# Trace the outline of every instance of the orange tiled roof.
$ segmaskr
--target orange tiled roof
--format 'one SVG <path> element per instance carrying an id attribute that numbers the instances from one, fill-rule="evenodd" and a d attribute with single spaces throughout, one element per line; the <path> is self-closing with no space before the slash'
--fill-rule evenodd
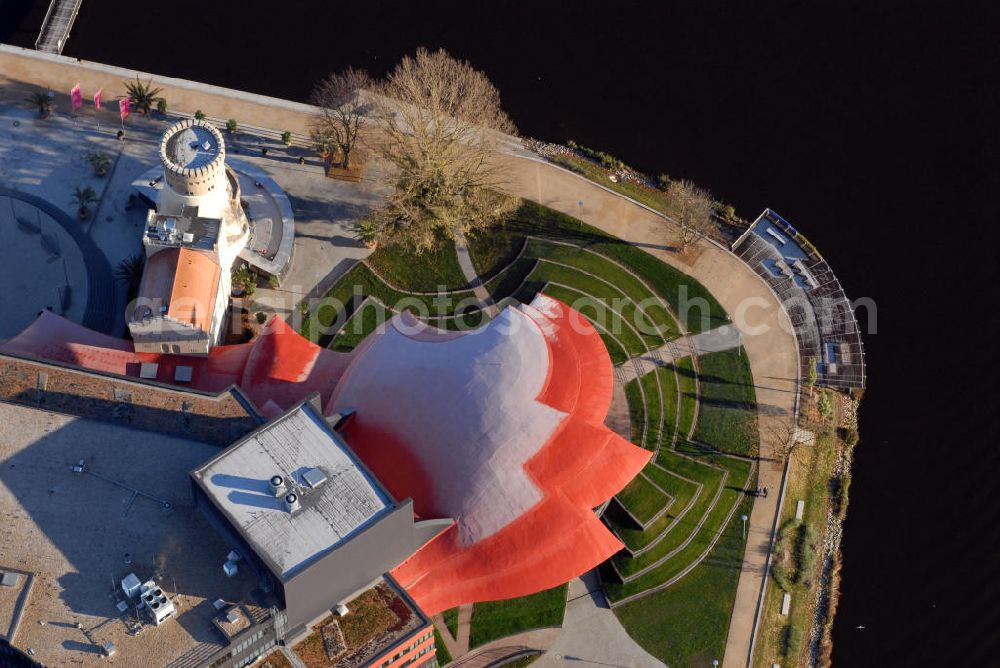
<path id="1" fill-rule="evenodd" d="M 210 254 L 187 248 L 172 248 L 155 253 L 147 261 L 138 295 L 141 299 L 162 300 L 168 307 L 166 315 L 173 319 L 189 324 L 203 331 L 208 331 L 218 291 L 221 268 Z"/>

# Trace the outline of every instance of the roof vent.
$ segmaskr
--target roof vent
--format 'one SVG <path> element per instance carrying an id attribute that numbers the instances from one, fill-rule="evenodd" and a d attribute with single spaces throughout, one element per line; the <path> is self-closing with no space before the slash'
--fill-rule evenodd
<path id="1" fill-rule="evenodd" d="M 294 513 L 300 509 L 300 505 L 298 496 L 295 492 L 291 492 L 285 495 L 284 500 L 285 509 L 290 513 Z"/>
<path id="2" fill-rule="evenodd" d="M 303 480 L 308 484 L 310 488 L 317 488 L 328 479 L 326 476 L 319 468 L 310 468 L 303 473 L 302 476 Z"/>
<path id="3" fill-rule="evenodd" d="M 269 492 L 275 497 L 281 497 L 286 491 L 286 485 L 283 477 L 279 475 L 274 475 L 269 479 L 268 486 Z"/>

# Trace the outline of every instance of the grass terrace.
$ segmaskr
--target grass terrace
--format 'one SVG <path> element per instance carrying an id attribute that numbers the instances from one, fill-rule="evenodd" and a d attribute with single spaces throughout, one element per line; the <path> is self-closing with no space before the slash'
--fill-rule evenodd
<path id="1" fill-rule="evenodd" d="M 741 525 L 737 520 L 727 525 L 711 554 L 682 579 L 670 587 L 614 609 L 615 613 L 631 636 L 649 652 L 671 666 L 711 666 L 713 658 L 722 662 L 744 549 Z M 736 511 L 736 516 L 750 513 L 752 500 L 744 497 Z"/>
<path id="2" fill-rule="evenodd" d="M 568 584 L 531 595 L 512 599 L 474 604 L 470 632 L 470 649 L 495 640 L 532 629 L 557 626 L 561 626 L 566 606 Z"/>

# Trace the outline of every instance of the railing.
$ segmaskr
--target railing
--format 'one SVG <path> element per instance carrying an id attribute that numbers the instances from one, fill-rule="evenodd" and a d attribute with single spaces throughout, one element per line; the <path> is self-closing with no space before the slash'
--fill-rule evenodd
<path id="1" fill-rule="evenodd" d="M 44 18 L 38 37 L 35 42 L 35 49 L 41 51 L 50 53 L 61 54 L 82 4 L 82 0 L 51 0 L 49 7 Z"/>

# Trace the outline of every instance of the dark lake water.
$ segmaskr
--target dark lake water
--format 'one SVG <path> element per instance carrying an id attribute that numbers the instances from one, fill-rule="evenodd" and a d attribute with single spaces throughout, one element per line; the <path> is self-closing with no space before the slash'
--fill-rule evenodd
<path id="1" fill-rule="evenodd" d="M 834 633 L 836 666 L 996 664 L 1000 517 L 997 488 L 996 382 L 991 374 L 1000 344 L 995 300 L 998 209 L 997 131 L 1000 58 L 997 23 L 985 3 L 824 1 L 759 3 L 700 2 L 696 3 L 384 2 L 223 2 L 85 0 L 66 55 L 301 100 L 319 77 L 351 64 L 380 75 L 416 46 L 443 47 L 489 73 L 522 134 L 558 141 L 569 139 L 608 151 L 645 170 L 692 178 L 751 218 L 770 205 L 806 233 L 827 257 L 851 298 L 870 297 L 877 301 L 877 333 L 866 338 L 871 385 L 865 397 L 845 541 L 842 597 Z M 32 44 L 46 3 L 0 0 L 0 40 Z"/>

